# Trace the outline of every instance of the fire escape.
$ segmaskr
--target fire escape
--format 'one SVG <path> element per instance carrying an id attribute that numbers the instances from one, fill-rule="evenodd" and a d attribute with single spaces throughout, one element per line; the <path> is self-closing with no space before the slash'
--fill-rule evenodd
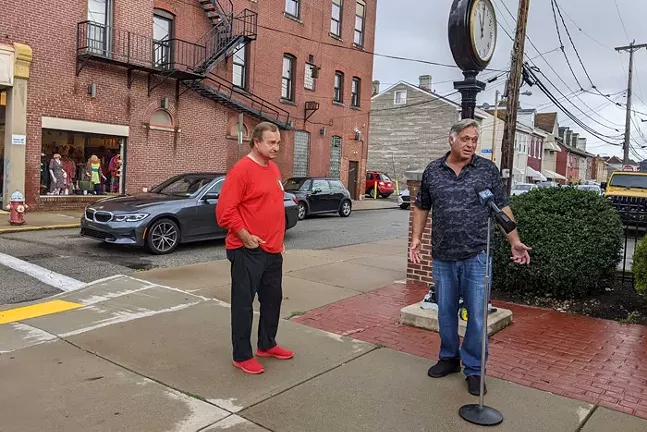
<path id="1" fill-rule="evenodd" d="M 77 27 L 77 76 L 90 60 L 126 67 L 128 71 L 128 87 L 130 87 L 137 73 L 148 74 L 148 93 L 169 79 L 176 79 L 176 98 L 180 96 L 180 84 L 188 90 L 192 90 L 204 97 L 215 101 L 237 111 L 250 114 L 262 120 L 270 120 L 282 129 L 290 129 L 291 125 L 289 112 L 251 93 L 237 89 L 234 84 L 218 76 L 212 72 L 217 65 L 257 38 L 257 13 L 247 9 L 234 16 L 232 0 L 227 0 L 228 8 L 221 7 L 222 0 L 197 0 L 212 23 L 212 29 L 195 43 L 175 39 L 158 40 L 91 21 L 80 22 Z"/>

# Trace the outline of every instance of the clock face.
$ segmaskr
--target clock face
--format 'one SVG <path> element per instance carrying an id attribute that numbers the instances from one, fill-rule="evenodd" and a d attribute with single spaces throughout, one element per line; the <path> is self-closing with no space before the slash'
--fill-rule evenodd
<path id="1" fill-rule="evenodd" d="M 497 34 L 497 25 L 494 7 L 490 0 L 477 0 L 473 3 L 470 18 L 470 29 L 472 49 L 475 55 L 483 62 L 489 62 L 494 52 Z"/>

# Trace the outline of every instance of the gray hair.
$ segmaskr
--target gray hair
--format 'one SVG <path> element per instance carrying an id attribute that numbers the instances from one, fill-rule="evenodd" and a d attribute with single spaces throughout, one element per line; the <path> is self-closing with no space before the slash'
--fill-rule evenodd
<path id="1" fill-rule="evenodd" d="M 475 120 L 470 118 L 466 118 L 459 121 L 452 126 L 450 130 L 450 138 L 455 139 L 458 134 L 465 129 L 469 127 L 475 127 L 480 136 L 480 127 L 479 123 Z"/>

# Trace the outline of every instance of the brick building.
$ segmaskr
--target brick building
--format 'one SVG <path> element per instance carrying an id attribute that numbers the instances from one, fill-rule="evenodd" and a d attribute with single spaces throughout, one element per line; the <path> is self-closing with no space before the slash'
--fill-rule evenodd
<path id="1" fill-rule="evenodd" d="M 278 162 L 285 178 L 294 175 L 338 175 L 356 197 L 362 189 L 366 166 L 375 26 L 376 0 L 262 0 L 129 0 L 89 0 L 45 3 L 30 12 L 32 25 L 25 25 L 25 12 L 19 2 L 1 2 L 0 14 L 3 18 L 3 45 L 8 53 L 13 44 L 26 44 L 33 58 L 26 83 L 26 122 L 16 110 L 19 97 L 7 83 L 0 143 L 4 149 L 4 197 L 16 189 L 24 191 L 28 202 L 39 208 L 79 207 L 96 198 L 87 195 L 55 196 L 50 194 L 49 164 L 55 152 L 70 165 L 71 180 L 84 178 L 86 161 L 94 153 L 102 160 L 105 175 L 110 179 L 109 162 L 116 154 L 122 156 L 122 171 L 115 186 L 120 192 L 134 193 L 179 173 L 189 171 L 225 171 L 247 152 L 248 135 L 258 121 L 269 120 L 281 127 L 283 143 Z M 22 148 L 15 147 L 11 137 L 24 137 Z M 239 128 L 245 142 L 238 146 Z M 241 113 L 243 126 L 238 126 Z"/>

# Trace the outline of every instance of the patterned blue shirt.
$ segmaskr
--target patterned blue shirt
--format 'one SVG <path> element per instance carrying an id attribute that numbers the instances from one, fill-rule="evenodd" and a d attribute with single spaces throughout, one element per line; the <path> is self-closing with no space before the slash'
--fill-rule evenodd
<path id="1" fill-rule="evenodd" d="M 480 204 L 475 188 L 479 186 L 490 189 L 494 195 L 497 206 L 502 209 L 509 204 L 507 195 L 497 167 L 492 161 L 475 155 L 470 163 L 466 165 L 458 176 L 446 163 L 449 152 L 444 156 L 430 163 L 424 171 L 415 204 L 420 209 L 431 210 L 432 224 L 432 259 L 454 261 L 468 259 L 485 250 L 487 242 L 487 209 Z"/>

